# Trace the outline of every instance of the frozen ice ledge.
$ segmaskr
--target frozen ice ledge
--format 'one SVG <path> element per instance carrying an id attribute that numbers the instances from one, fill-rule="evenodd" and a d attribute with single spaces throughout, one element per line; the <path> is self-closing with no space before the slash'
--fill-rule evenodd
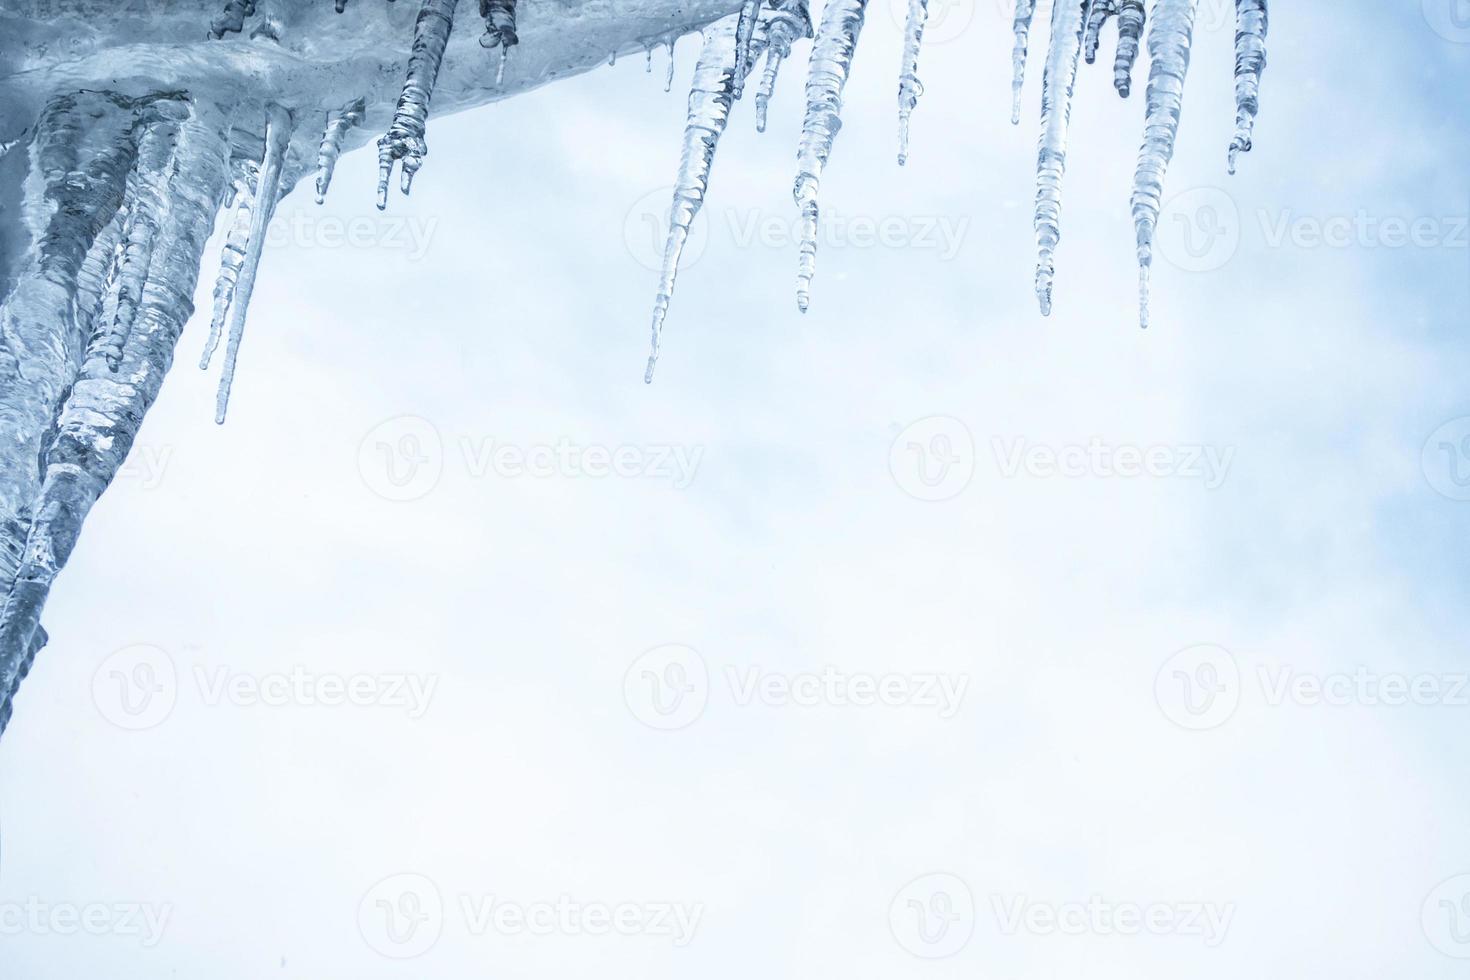
<path id="1" fill-rule="evenodd" d="M 120 468 L 170 366 L 192 304 L 205 246 L 218 220 L 226 231 L 200 362 L 221 367 L 215 419 L 223 422 L 268 225 L 278 201 L 306 176 L 322 199 L 339 155 L 376 140 L 379 207 L 386 206 L 395 179 L 406 194 L 427 155 L 427 117 L 475 107 L 702 30 L 654 305 L 646 381 L 653 378 L 685 239 L 707 193 L 720 137 L 749 80 L 760 130 L 779 69 L 796 42 L 812 38 L 792 192 L 803 230 L 795 258 L 797 307 L 808 309 L 816 267 L 821 181 L 840 128 L 843 97 L 869 0 L 828 0 L 815 19 L 806 0 L 155 0 L 0 0 L 0 733 L 11 719 L 15 692 L 47 638 L 39 617 L 54 580 L 70 554 L 88 512 Z M 1094 62 L 1105 25 L 1116 18 L 1118 41 L 1111 82 L 1126 99 L 1144 34 L 1150 65 L 1137 170 L 1131 193 L 1144 324 L 1153 236 L 1178 127 L 1198 0 L 1059 0 L 1054 1 L 1043 77 L 1036 191 L 1037 297 L 1043 314 L 1052 309 L 1071 103 L 1081 61 Z M 1266 51 L 1267 0 L 1236 0 L 1235 120 L 1227 120 L 1229 170 L 1251 149 Z M 917 73 L 928 0 L 909 0 L 897 84 L 898 163 L 909 156 L 909 132 L 922 89 Z M 1017 121 L 1036 2 L 1018 0 L 1013 23 Z"/>

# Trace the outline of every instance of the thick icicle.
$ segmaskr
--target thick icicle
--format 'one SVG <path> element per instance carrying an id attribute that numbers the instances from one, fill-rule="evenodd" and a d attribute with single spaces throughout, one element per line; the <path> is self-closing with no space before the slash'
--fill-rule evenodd
<path id="1" fill-rule="evenodd" d="M 361 124 L 366 110 L 364 100 L 360 98 L 344 108 L 330 113 L 318 153 L 318 171 L 315 181 L 316 203 L 323 204 L 341 151 L 342 140 L 350 130 Z"/>
<path id="2" fill-rule="evenodd" d="M 809 307 L 811 282 L 814 276 L 819 216 L 819 190 L 821 174 L 829 158 L 834 140 L 841 127 L 842 92 L 849 75 L 855 47 L 863 25 L 867 0 L 827 0 L 813 46 L 806 89 L 807 106 L 798 151 L 798 174 L 792 192 L 800 211 L 800 238 L 797 281 L 797 305 L 803 313 Z"/>
<path id="3" fill-rule="evenodd" d="M 266 108 L 267 118 L 262 163 L 257 182 L 247 247 L 243 256 L 230 307 L 229 330 L 220 382 L 217 395 L 216 422 L 220 425 L 224 422 L 251 295 L 264 248 L 267 229 L 281 192 L 284 158 L 290 144 L 292 125 L 290 114 L 280 105 L 271 102 Z"/>
<path id="4" fill-rule="evenodd" d="M 1020 124 L 1022 94 L 1028 54 L 1030 30 L 1035 11 L 1037 0 L 1017 0 L 1013 23 L 1014 43 L 1012 60 L 1013 70 L 1012 85 L 1013 99 L 1012 124 Z"/>
<path id="5" fill-rule="evenodd" d="M 1042 315 L 1050 315 L 1055 274 L 1055 251 L 1060 238 L 1061 185 L 1065 171 L 1068 128 L 1082 42 L 1087 0 L 1056 0 L 1053 10 L 1049 52 L 1043 81 L 1042 126 L 1038 158 L 1038 183 L 1034 224 L 1039 250 L 1035 287 Z"/>
<path id="6" fill-rule="evenodd" d="M 1228 163 L 1229 173 L 1235 174 L 1239 153 L 1251 151 L 1254 126 L 1259 107 L 1259 85 L 1266 63 L 1266 39 L 1268 28 L 1267 0 L 1236 0 L 1237 14 L 1235 79 L 1237 114 L 1236 133 L 1229 150 Z"/>
<path id="7" fill-rule="evenodd" d="M 1149 322 L 1148 296 L 1153 240 L 1161 208 L 1163 183 L 1174 151 L 1182 107 L 1182 90 L 1188 70 L 1198 0 L 1158 0 L 1148 40 L 1151 68 L 1148 86 L 1145 132 L 1136 171 L 1132 200 L 1140 275 L 1140 324 L 1146 328 Z"/>
<path id="8" fill-rule="evenodd" d="M 1114 85 L 1120 96 L 1126 98 L 1130 95 L 1132 83 L 1132 73 L 1139 51 L 1140 41 L 1143 35 L 1146 19 L 1144 0 L 1119 0 L 1118 21 L 1119 37 L 1114 68 Z"/>
<path id="9" fill-rule="evenodd" d="M 402 193 L 409 193 L 414 175 L 421 166 L 427 149 L 424 137 L 431 95 L 452 27 L 458 0 L 424 0 L 415 24 L 415 33 L 404 86 L 395 114 L 386 134 L 378 142 L 380 172 L 377 191 L 377 208 L 386 209 L 388 187 L 395 162 L 402 160 Z"/>
<path id="10" fill-rule="evenodd" d="M 745 0 L 739 12 L 735 36 L 735 60 L 733 90 L 734 98 L 739 99 L 742 95 L 751 60 L 751 51 L 762 3 L 761 0 Z"/>
<path id="11" fill-rule="evenodd" d="M 1108 19 L 1118 13 L 1117 0 L 1093 0 L 1088 17 L 1084 47 L 1084 58 L 1088 65 L 1095 63 L 1096 55 L 1101 42 L 1101 32 Z"/>
<path id="12" fill-rule="evenodd" d="M 673 292 L 681 254 L 693 220 L 703 205 L 708 189 L 711 168 L 720 137 L 726 127 L 733 100 L 738 15 L 730 15 L 708 28 L 696 67 L 690 94 L 679 170 L 675 181 L 669 227 L 652 317 L 651 348 L 645 372 L 645 383 L 651 383 L 659 354 L 663 327 Z"/>
<path id="13" fill-rule="evenodd" d="M 35 496 L 34 518 L 25 541 L 24 558 L 0 616 L 0 731 L 11 716 L 14 693 L 46 637 L 38 619 L 52 582 L 71 554 L 85 516 L 121 466 L 169 368 L 176 340 L 190 313 L 200 254 L 208 237 L 222 188 L 228 151 L 220 112 L 207 106 L 181 127 L 149 276 L 135 328 L 127 340 L 121 372 L 114 373 L 96 357 L 81 366 L 50 427 L 42 461 L 45 476 Z"/>
<path id="14" fill-rule="evenodd" d="M 770 14 L 766 23 L 767 46 L 765 64 L 755 99 L 755 111 L 757 132 L 765 132 L 769 101 L 773 94 L 780 67 L 784 59 L 789 56 L 791 44 L 799 38 L 808 38 L 812 36 L 812 28 L 807 0 L 783 0 Z"/>
<path id="15" fill-rule="evenodd" d="M 172 176 L 174 146 L 178 136 L 178 117 L 188 111 L 175 100 L 159 100 L 146 110 L 131 184 L 130 207 L 117 281 L 117 306 L 112 326 L 99 349 L 110 369 L 116 370 L 121 360 L 123 347 L 132 328 L 142 298 L 162 214 L 167 208 L 166 191 Z"/>
<path id="16" fill-rule="evenodd" d="M 908 153 L 910 117 L 924 89 L 917 76 L 917 63 L 927 15 L 928 0 L 910 0 L 906 23 L 898 94 L 899 116 L 899 148 L 897 158 L 899 165 L 905 165 Z"/>
<path id="17" fill-rule="evenodd" d="M 255 175 L 247 171 L 236 183 L 236 193 L 232 203 L 233 219 L 222 250 L 220 268 L 213 291 L 213 311 L 208 337 L 200 358 L 199 366 L 201 370 L 207 369 L 221 338 L 242 265 L 249 243 L 253 217 Z"/>

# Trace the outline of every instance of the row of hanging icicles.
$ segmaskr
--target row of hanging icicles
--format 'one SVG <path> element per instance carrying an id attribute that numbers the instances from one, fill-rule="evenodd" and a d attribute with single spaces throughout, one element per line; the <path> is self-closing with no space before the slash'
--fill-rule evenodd
<path id="1" fill-rule="evenodd" d="M 1131 198 L 1140 275 L 1140 323 L 1147 327 L 1149 277 L 1164 178 L 1174 152 L 1199 0 L 1153 0 L 1150 13 L 1143 0 L 1054 0 L 1043 83 L 1035 217 L 1038 258 L 1035 287 L 1042 314 L 1051 314 L 1070 108 L 1081 59 L 1094 64 L 1107 21 L 1118 19 L 1114 86 L 1126 99 L 1146 27 L 1150 72 L 1146 95 L 1145 127 Z M 652 381 L 683 247 L 707 194 L 712 163 L 731 110 L 764 53 L 765 60 L 755 97 L 756 128 L 764 132 L 768 106 L 780 68 L 796 40 L 814 37 L 808 0 L 746 0 L 739 11 L 706 28 L 689 96 L 688 111 L 654 309 L 645 381 Z M 793 193 L 800 215 L 796 291 L 799 310 L 807 311 L 816 262 L 820 179 L 840 125 L 841 104 L 869 0 L 826 0 L 812 45 Z M 230 328 L 215 417 L 223 422 L 241 333 L 265 232 L 281 188 L 281 173 L 292 130 L 289 114 L 274 105 L 268 111 L 264 157 L 236 182 L 234 213 L 214 294 L 214 313 L 201 367 L 207 367 L 229 318 Z M 459 0 L 421 0 L 402 94 L 387 132 L 379 141 L 378 208 L 384 209 L 394 166 L 401 165 L 401 190 L 406 195 L 426 153 L 425 132 L 430 98 L 452 27 Z M 1266 54 L 1269 0 L 1236 0 L 1235 66 L 1236 129 L 1227 155 L 1232 175 L 1240 153 L 1250 151 Z M 909 0 L 898 86 L 898 164 L 906 162 L 910 119 L 922 91 L 916 69 L 928 11 L 928 0 Z M 362 122 L 366 106 L 359 100 L 329 114 L 318 157 L 316 201 L 324 200 L 345 134 Z M 499 52 L 496 81 L 501 82 L 509 50 L 517 44 L 516 0 L 477 0 L 485 27 L 481 45 Z M 1018 123 L 1031 29 L 1038 0 L 1015 0 L 1012 123 Z M 215 38 L 239 30 L 254 10 L 254 0 L 230 0 L 210 31 Z M 670 52 L 668 89 L 673 74 L 673 35 L 663 40 Z M 340 14 L 348 0 L 334 0 Z"/>

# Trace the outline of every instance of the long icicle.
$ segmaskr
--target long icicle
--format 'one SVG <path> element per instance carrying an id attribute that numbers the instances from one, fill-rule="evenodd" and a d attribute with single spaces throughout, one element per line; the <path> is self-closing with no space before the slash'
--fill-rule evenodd
<path id="1" fill-rule="evenodd" d="M 755 99 L 756 128 L 758 132 L 765 132 L 770 97 L 772 97 L 782 62 L 789 56 L 792 43 L 799 38 L 811 38 L 812 28 L 807 0 L 782 0 L 778 7 L 772 11 L 766 23 L 767 45 L 764 68 Z"/>
<path id="2" fill-rule="evenodd" d="M 1101 32 L 1108 19 L 1119 12 L 1117 0 L 1094 0 L 1088 16 L 1084 47 L 1084 58 L 1087 64 L 1094 64 L 1101 41 Z"/>
<path id="3" fill-rule="evenodd" d="M 910 0 L 905 28 L 898 97 L 899 111 L 899 147 L 897 159 L 899 165 L 905 165 L 908 154 L 910 118 L 923 91 L 923 87 L 917 76 L 918 58 L 928 11 L 928 0 Z"/>
<path id="4" fill-rule="evenodd" d="M 174 100 L 161 100 L 145 112 L 131 187 L 132 193 L 122 255 L 117 278 L 117 303 L 113 324 L 99 348 L 110 370 L 117 370 L 122 358 L 123 348 L 132 329 L 142 298 L 162 213 L 167 207 L 166 192 L 171 176 L 172 159 L 178 135 L 178 119 L 166 114 L 171 108 L 182 115 L 187 112 Z"/>
<path id="5" fill-rule="evenodd" d="M 1131 94 L 1133 68 L 1137 59 L 1146 21 L 1145 0 L 1120 0 L 1118 16 L 1119 37 L 1114 67 L 1114 85 L 1121 98 L 1126 98 Z"/>
<path id="6" fill-rule="evenodd" d="M 1259 108 L 1259 88 L 1267 57 L 1266 43 L 1269 21 L 1266 0 L 1236 0 L 1237 8 L 1235 79 L 1237 114 L 1236 133 L 1229 150 L 1228 169 L 1230 174 L 1236 174 L 1238 154 L 1252 150 L 1254 125 Z"/>
<path id="7" fill-rule="evenodd" d="M 247 249 L 244 255 L 230 310 L 230 325 L 216 405 L 216 424 L 224 423 L 249 304 L 267 236 L 267 229 L 281 192 L 283 163 L 291 140 L 292 121 L 286 109 L 274 102 L 266 107 L 267 121 L 261 170 L 258 178 Z"/>
<path id="8" fill-rule="evenodd" d="M 1012 60 L 1013 66 L 1012 86 L 1013 98 L 1012 124 L 1020 124 L 1021 104 L 1029 46 L 1029 37 L 1037 0 L 1017 0 L 1013 24 L 1014 44 Z"/>
<path id="9" fill-rule="evenodd" d="M 751 61 L 751 48 L 761 8 L 761 0 L 745 0 L 739 13 L 735 36 L 735 62 L 733 88 L 734 98 L 739 99 L 743 94 L 744 86 Z"/>
<path id="10" fill-rule="evenodd" d="M 244 173 L 237 179 L 234 199 L 231 204 L 233 219 L 222 248 L 220 268 L 213 291 L 213 309 L 209 333 L 198 364 L 201 370 L 207 370 L 220 341 L 245 255 L 249 247 L 258 170 L 253 164 L 247 164 Z"/>
<path id="11" fill-rule="evenodd" d="M 425 135 L 430 99 L 451 30 L 458 0 L 424 0 L 415 24 L 415 33 L 404 86 L 394 117 L 385 135 L 378 141 L 379 159 L 379 175 L 376 206 L 381 210 L 386 208 L 388 188 L 395 162 L 402 160 L 402 193 L 408 194 L 414 177 L 427 153 Z"/>
<path id="12" fill-rule="evenodd" d="M 841 127 L 842 92 L 850 72 L 853 55 L 864 21 L 867 0 L 827 0 L 812 51 L 806 90 L 807 106 L 798 151 L 798 174 L 792 191 L 800 212 L 800 238 L 796 292 L 798 308 L 804 313 L 809 308 L 811 283 L 814 276 L 819 216 L 819 190 L 821 174 L 829 158 L 834 140 Z"/>
<path id="13" fill-rule="evenodd" d="M 662 330 L 674 289 L 681 254 L 692 223 L 702 206 L 708 191 L 711 168 L 720 137 L 725 130 L 733 101 L 738 15 L 730 15 L 708 28 L 697 64 L 691 89 L 680 164 L 674 187 L 669 226 L 663 257 L 658 290 L 652 315 L 651 346 L 644 377 L 645 383 L 651 383 L 660 351 Z"/>
<path id="14" fill-rule="evenodd" d="M 1198 0 L 1158 0 L 1148 40 L 1151 68 L 1148 86 L 1145 132 L 1136 171 L 1132 200 L 1140 275 L 1140 325 L 1145 328 L 1149 325 L 1149 276 L 1152 263 L 1152 247 L 1161 207 L 1163 183 L 1174 151 L 1182 108 L 1182 90 L 1188 70 Z"/>
<path id="15" fill-rule="evenodd" d="M 1072 102 L 1082 44 L 1087 0 L 1054 0 L 1049 51 L 1043 81 L 1042 110 L 1042 130 L 1038 155 L 1038 181 L 1034 222 L 1039 252 L 1035 288 L 1042 315 L 1050 316 L 1055 275 L 1055 251 L 1060 239 L 1061 186 L 1066 166 L 1066 149 Z"/>
<path id="16" fill-rule="evenodd" d="M 361 124 L 365 113 L 365 100 L 360 98 L 341 109 L 330 113 L 318 153 L 318 168 L 315 181 L 316 203 L 323 204 L 328 191 L 341 150 L 342 141 L 349 131 Z"/>

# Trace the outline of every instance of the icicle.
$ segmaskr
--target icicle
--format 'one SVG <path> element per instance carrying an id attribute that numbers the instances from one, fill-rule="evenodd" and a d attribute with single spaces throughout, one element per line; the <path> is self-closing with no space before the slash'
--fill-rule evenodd
<path id="1" fill-rule="evenodd" d="M 360 98 L 340 110 L 329 113 L 324 135 L 320 144 L 318 156 L 318 170 L 315 182 L 316 203 L 323 204 L 341 151 L 341 143 L 347 132 L 361 124 L 365 113 L 365 101 Z"/>
<path id="2" fill-rule="evenodd" d="M 222 39 L 226 33 L 238 33 L 243 29 L 244 21 L 255 13 L 255 0 L 228 0 L 221 14 L 212 22 L 209 34 L 210 39 Z"/>
<path id="3" fill-rule="evenodd" d="M 424 138 L 431 95 L 451 30 L 458 0 L 424 0 L 415 24 L 415 34 L 404 86 L 393 120 L 387 132 L 378 142 L 380 168 L 376 206 L 381 210 L 386 208 L 388 188 L 395 162 L 402 160 L 402 192 L 406 195 L 427 151 Z"/>
<path id="4" fill-rule="evenodd" d="M 676 63 L 675 60 L 675 45 L 678 38 L 674 35 L 670 35 L 667 41 L 668 59 L 664 89 L 665 93 L 670 92 L 674 76 Z"/>
<path id="5" fill-rule="evenodd" d="M 1144 0 L 1119 0 L 1118 23 L 1119 37 L 1114 68 L 1114 85 L 1120 96 L 1126 98 L 1130 95 L 1132 82 L 1132 71 L 1139 52 L 1140 41 L 1143 35 L 1146 19 Z"/>
<path id="6" fill-rule="evenodd" d="M 221 378 L 217 396 L 216 423 L 223 424 L 225 417 L 249 304 L 266 239 L 266 231 L 281 192 L 281 178 L 284 159 L 290 143 L 292 125 L 290 115 L 283 107 L 273 103 L 267 106 L 267 121 L 261 170 L 258 179 L 248 243 L 242 262 L 230 310 L 230 325 Z"/>
<path id="7" fill-rule="evenodd" d="M 335 12 L 339 14 L 343 13 L 345 11 L 347 4 L 347 0 L 335 0 Z"/>
<path id="8" fill-rule="evenodd" d="M 117 279 L 117 305 L 113 325 L 98 349 L 114 372 L 120 364 L 124 345 L 133 326 L 148 273 L 161 214 L 168 206 L 165 193 L 170 178 L 174 145 L 177 135 L 177 121 L 162 115 L 146 122 L 139 141 L 128 221 Z M 164 113 L 169 106 L 179 109 L 179 103 L 166 99 L 153 108 Z"/>
<path id="9" fill-rule="evenodd" d="M 807 0 L 783 0 L 770 13 L 766 23 L 767 47 L 766 59 L 761 81 L 758 87 L 755 102 L 757 132 L 765 131 L 769 102 L 774 90 L 780 68 L 785 58 L 789 56 L 791 44 L 799 38 L 811 38 L 812 28 Z"/>
<path id="10" fill-rule="evenodd" d="M 814 41 L 806 90 L 807 106 L 798 151 L 798 175 L 792 192 L 801 214 L 797 285 L 797 307 L 804 313 L 809 306 L 811 281 L 814 276 L 819 210 L 818 203 L 820 176 L 829 158 L 834 140 L 841 127 L 841 96 L 850 71 L 855 47 L 863 24 L 867 0 L 827 0 L 823 10 L 821 26 Z"/>
<path id="11" fill-rule="evenodd" d="M 1012 124 L 1020 124 L 1021 104 L 1029 44 L 1029 35 L 1037 0 L 1017 0 L 1013 28 L 1015 38 L 1013 52 L 1013 78 L 1012 83 L 1013 99 Z"/>
<path id="12" fill-rule="evenodd" d="M 1266 39 L 1268 28 L 1267 0 L 1236 0 L 1237 12 L 1235 79 L 1237 112 L 1236 133 L 1229 150 L 1228 169 L 1230 174 L 1235 174 L 1239 153 L 1251 151 L 1253 130 L 1259 107 L 1259 85 L 1266 63 Z"/>
<path id="13" fill-rule="evenodd" d="M 752 59 L 751 52 L 752 44 L 761 8 L 761 0 L 745 0 L 739 13 L 735 37 L 735 60 L 733 94 L 737 100 L 742 96 L 745 82 Z"/>
<path id="14" fill-rule="evenodd" d="M 120 207 L 108 225 L 99 233 L 82 264 L 77 281 L 79 325 L 86 336 L 92 339 L 99 330 L 107 298 L 113 293 L 122 252 L 124 233 L 128 217 L 126 207 Z"/>
<path id="15" fill-rule="evenodd" d="M 255 175 L 247 172 L 236 184 L 236 194 L 231 206 L 235 215 L 222 250 L 220 269 L 213 292 L 213 310 L 209 334 L 198 364 L 201 370 L 207 369 L 220 340 L 250 239 L 250 231 L 253 224 L 254 191 Z"/>
<path id="16" fill-rule="evenodd" d="M 1147 104 L 1145 132 L 1136 171 L 1132 201 L 1140 274 L 1140 322 L 1143 327 L 1148 327 L 1148 288 L 1154 235 L 1161 208 L 1163 182 L 1174 151 L 1182 105 L 1182 89 L 1188 71 L 1197 0 L 1157 0 L 1148 41 L 1151 69 L 1146 98 Z"/>
<path id="17" fill-rule="evenodd" d="M 655 45 L 652 43 L 645 42 L 645 73 L 651 75 L 652 71 L 653 52 Z"/>
<path id="18" fill-rule="evenodd" d="M 1056 0 L 1053 11 L 1049 52 L 1043 80 L 1042 127 L 1038 160 L 1038 183 L 1034 224 L 1039 250 L 1035 287 L 1042 315 L 1050 316 L 1055 275 L 1055 250 L 1060 238 L 1061 185 L 1065 171 L 1067 134 L 1082 42 L 1087 0 Z"/>
<path id="19" fill-rule="evenodd" d="M 659 354 L 662 330 L 673 292 L 680 258 L 691 224 L 704 202 L 708 189 L 711 168 L 720 137 L 724 131 L 733 101 L 738 15 L 730 15 L 708 28 L 695 70 L 690 95 L 679 170 L 675 181 L 668 233 L 662 263 L 659 285 L 652 316 L 651 347 L 645 373 L 645 383 L 651 383 Z"/>
<path id="20" fill-rule="evenodd" d="M 1117 0 L 1093 0 L 1088 18 L 1084 46 L 1084 57 L 1087 64 L 1094 64 L 1101 39 L 1101 32 L 1108 19 L 1118 13 Z"/>
<path id="21" fill-rule="evenodd" d="M 899 111 L 899 141 L 898 164 L 905 165 L 908 151 L 910 117 L 924 89 L 917 76 L 917 64 L 927 13 L 927 0 L 909 0 L 898 95 Z"/>

